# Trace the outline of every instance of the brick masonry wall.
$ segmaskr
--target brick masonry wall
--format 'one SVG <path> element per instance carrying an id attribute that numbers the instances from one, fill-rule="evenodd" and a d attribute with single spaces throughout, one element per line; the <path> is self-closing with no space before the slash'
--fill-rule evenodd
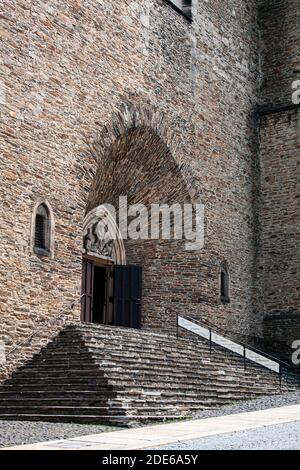
<path id="1" fill-rule="evenodd" d="M 1 325 L 0 334 L 9 350 L 17 342 L 24 340 L 38 327 L 43 329 L 42 338 L 52 335 L 63 312 L 68 312 L 69 321 L 79 321 L 79 308 L 70 309 L 70 304 L 80 296 L 81 270 L 82 224 L 98 169 L 89 147 L 102 135 L 104 125 L 113 134 L 117 115 L 125 102 L 135 109 L 148 109 L 153 130 L 160 132 L 160 115 L 164 115 L 160 137 L 171 149 L 172 155 L 178 165 L 185 164 L 183 178 L 187 180 L 191 199 L 199 199 L 206 205 L 206 246 L 200 253 L 186 253 L 175 243 L 166 249 L 161 245 L 151 256 L 151 246 L 147 252 L 144 293 L 143 326 L 172 329 L 175 322 L 174 312 L 167 307 L 201 316 L 246 334 L 261 334 L 262 312 L 258 272 L 259 252 L 256 200 L 259 189 L 259 168 L 255 123 L 251 116 L 256 101 L 259 73 L 257 11 L 255 1 L 221 0 L 194 3 L 195 20 L 192 24 L 162 0 L 129 0 L 103 1 L 59 0 L 55 2 L 3 0 L 0 21 L 1 74 L 0 79 L 1 220 L 0 297 Z M 53 259 L 41 259 L 30 253 L 30 223 L 32 210 L 38 198 L 45 198 L 50 202 L 55 218 L 55 250 Z M 219 265 L 226 258 L 231 274 L 231 303 L 225 306 L 219 302 Z M 19 350 L 19 360 L 24 359 L 26 349 Z M 139 247 L 135 260 L 141 258 Z M 46 322 L 53 319 L 51 328 Z"/>
<path id="2" fill-rule="evenodd" d="M 261 216 L 263 259 L 262 265 L 265 319 L 264 332 L 268 348 L 274 352 L 284 352 L 290 358 L 292 353 L 291 344 L 296 339 L 300 339 L 299 327 L 300 323 L 300 236 L 299 231 L 300 209 L 299 199 L 300 195 L 299 181 L 300 171 L 299 163 L 300 145 L 300 120 L 299 107 L 294 109 L 264 115 L 260 122 L 261 156 L 262 204 Z M 285 1 L 270 0 L 264 2 L 259 12 L 259 19 L 261 36 L 263 73 L 262 77 L 261 98 L 262 104 L 274 109 L 279 106 L 292 105 L 292 82 L 300 77 L 300 38 L 299 34 L 300 14 L 298 1 L 290 0 Z"/>

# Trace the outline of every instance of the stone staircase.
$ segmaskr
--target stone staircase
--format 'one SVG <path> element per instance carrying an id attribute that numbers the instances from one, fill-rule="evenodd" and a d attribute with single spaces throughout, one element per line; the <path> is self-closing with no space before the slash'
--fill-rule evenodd
<path id="1" fill-rule="evenodd" d="M 90 422 L 131 426 L 138 423 L 191 416 L 200 409 L 215 408 L 237 401 L 297 389 L 297 380 L 293 375 L 284 374 L 281 388 L 277 374 L 247 360 L 245 369 L 243 359 L 233 352 L 223 350 L 220 346 L 213 345 L 211 352 L 208 341 L 179 338 L 147 331 L 87 324 L 67 327 L 51 342 L 23 366 L 16 370 L 10 378 L 0 386 L 0 419 L 18 419 L 56 421 Z"/>

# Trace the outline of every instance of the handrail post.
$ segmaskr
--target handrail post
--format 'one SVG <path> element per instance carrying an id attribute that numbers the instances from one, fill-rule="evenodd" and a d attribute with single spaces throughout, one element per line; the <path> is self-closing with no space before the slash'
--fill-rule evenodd
<path id="1" fill-rule="evenodd" d="M 210 350 L 210 354 L 212 354 L 212 330 L 213 329 L 209 328 L 209 338 Z"/>
<path id="2" fill-rule="evenodd" d="M 177 312 L 176 317 L 176 324 L 177 336 L 177 340 L 179 337 L 179 315 Z"/>
<path id="3" fill-rule="evenodd" d="M 244 366 L 244 370 L 246 370 L 246 347 L 247 346 L 243 345 L 243 352 Z"/>

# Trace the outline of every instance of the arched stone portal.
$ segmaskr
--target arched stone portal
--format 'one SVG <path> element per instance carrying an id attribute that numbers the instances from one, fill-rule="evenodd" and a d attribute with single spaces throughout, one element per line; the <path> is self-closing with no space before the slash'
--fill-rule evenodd
<path id="1" fill-rule="evenodd" d="M 90 145 L 97 167 L 87 204 L 87 214 L 91 214 L 94 209 L 103 204 L 109 204 L 115 207 L 118 216 L 119 196 L 127 196 L 128 206 L 135 204 L 143 204 L 149 209 L 152 204 L 166 204 L 170 205 L 191 203 L 188 180 L 189 173 L 187 167 L 180 166 L 172 153 L 172 149 L 178 148 L 175 136 L 168 131 L 162 116 L 147 110 L 136 109 L 132 107 L 125 107 L 111 126 L 106 126 L 100 137 Z M 184 240 L 135 240 L 125 239 L 124 244 L 128 266 L 142 267 L 143 273 L 143 295 L 142 326 L 146 327 L 164 329 L 168 328 L 173 329 L 176 320 L 167 318 L 166 313 L 170 302 L 176 302 L 177 298 L 182 298 L 182 293 L 179 293 L 183 275 L 182 265 L 189 260 L 190 254 L 185 253 Z M 141 282 L 140 276 L 137 276 L 137 282 Z"/>
<path id="2" fill-rule="evenodd" d="M 126 265 L 126 255 L 123 240 L 119 229 L 113 216 L 105 205 L 100 205 L 92 210 L 86 215 L 83 226 L 83 254 L 87 257 L 95 258 L 104 262 L 105 263 L 111 263 L 119 265 Z"/>
<path id="3" fill-rule="evenodd" d="M 82 307 L 81 318 L 83 322 L 88 322 L 112 325 L 116 324 L 117 319 L 115 313 L 116 309 L 115 300 L 115 289 L 116 271 L 127 270 L 122 267 L 126 265 L 126 256 L 124 244 L 121 235 L 120 231 L 113 216 L 105 205 L 100 205 L 92 210 L 86 215 L 83 226 L 83 246 L 82 291 Z M 132 326 L 134 322 L 129 318 L 126 320 L 128 324 L 118 321 L 121 326 Z"/>

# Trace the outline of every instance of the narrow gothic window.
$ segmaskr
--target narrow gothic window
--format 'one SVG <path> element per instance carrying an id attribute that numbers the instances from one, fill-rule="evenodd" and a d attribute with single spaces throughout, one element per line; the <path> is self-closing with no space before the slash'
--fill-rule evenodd
<path id="1" fill-rule="evenodd" d="M 228 268 L 227 263 L 222 263 L 220 269 L 220 299 L 222 303 L 229 303 L 230 301 L 229 291 L 230 285 L 229 271 Z"/>
<path id="2" fill-rule="evenodd" d="M 46 247 L 45 233 L 46 233 L 45 227 L 47 223 L 46 217 L 42 215 L 38 214 L 36 216 L 35 237 L 35 246 L 36 248 L 45 249 Z"/>
<path id="3" fill-rule="evenodd" d="M 46 204 L 42 203 L 37 208 L 34 215 L 35 216 L 34 221 L 34 252 L 41 256 L 50 256 L 51 252 L 51 221 L 50 212 Z"/>

